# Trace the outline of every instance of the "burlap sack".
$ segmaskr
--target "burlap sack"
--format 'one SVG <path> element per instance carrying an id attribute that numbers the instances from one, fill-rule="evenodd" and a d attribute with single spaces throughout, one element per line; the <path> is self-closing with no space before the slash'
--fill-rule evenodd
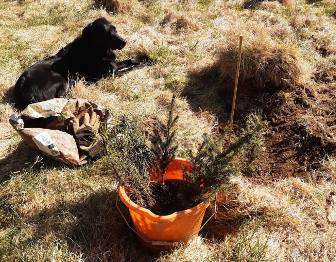
<path id="1" fill-rule="evenodd" d="M 77 166 L 86 163 L 87 157 L 94 157 L 100 152 L 99 148 L 98 133 L 100 129 L 105 126 L 112 118 L 108 110 L 88 100 L 75 98 L 71 99 L 57 98 L 46 101 L 29 105 L 19 116 L 13 114 L 10 118 L 10 122 L 13 127 L 28 144 L 42 153 L 48 156 L 65 163 Z"/>

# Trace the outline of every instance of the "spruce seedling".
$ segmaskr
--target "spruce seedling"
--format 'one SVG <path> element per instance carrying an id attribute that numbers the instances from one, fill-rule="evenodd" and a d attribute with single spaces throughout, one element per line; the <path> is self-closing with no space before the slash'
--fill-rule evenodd
<path id="1" fill-rule="evenodd" d="M 222 189 L 226 189 L 230 186 L 229 179 L 231 175 L 237 173 L 235 158 L 239 153 L 249 153 L 249 147 L 253 147 L 255 142 L 260 135 L 263 126 L 260 119 L 258 118 L 254 121 L 248 121 L 246 128 L 241 130 L 240 136 L 233 142 L 229 146 L 226 150 L 222 151 L 226 133 L 217 139 L 206 135 L 203 136 L 203 140 L 195 154 L 191 151 L 189 151 L 189 160 L 191 169 L 188 173 L 185 167 L 184 169 L 184 179 L 189 182 L 196 191 L 194 202 L 197 203 L 211 199 L 216 192 Z"/>
<path id="2" fill-rule="evenodd" d="M 121 118 L 110 128 L 106 137 L 102 139 L 110 162 L 110 166 L 120 181 L 128 190 L 129 197 L 140 206 L 148 208 L 157 214 L 164 215 L 172 213 L 178 210 L 184 210 L 192 207 L 202 202 L 207 202 L 220 190 L 225 190 L 232 187 L 229 180 L 232 174 L 237 173 L 237 165 L 245 154 L 249 152 L 248 148 L 258 141 L 262 127 L 260 118 L 251 119 L 247 123 L 247 127 L 241 131 L 241 135 L 224 150 L 226 133 L 220 137 L 215 137 L 211 135 L 204 135 L 203 141 L 198 147 L 197 153 L 189 152 L 189 158 L 190 168 L 184 167 L 183 171 L 184 181 L 165 181 L 165 173 L 168 167 L 175 158 L 178 145 L 176 145 L 176 124 L 179 116 L 174 115 L 175 96 L 173 96 L 169 106 L 167 117 L 164 121 L 156 120 L 149 131 L 148 141 L 146 140 L 145 131 L 138 119 Z M 157 181 L 161 173 L 163 181 Z"/>
<path id="3" fill-rule="evenodd" d="M 151 207 L 155 204 L 150 187 L 150 178 L 149 171 L 154 157 L 143 136 L 143 131 L 139 124 L 137 119 L 129 119 L 125 116 L 122 116 L 119 120 L 117 124 L 113 125 L 106 133 L 102 135 L 102 139 L 106 155 L 108 156 L 109 164 L 112 169 L 117 176 L 120 183 L 124 184 L 127 188 L 131 188 L 130 195 L 138 204 L 144 207 Z"/>
<path id="4" fill-rule="evenodd" d="M 175 104 L 175 95 L 173 95 L 170 105 L 167 119 L 167 123 L 163 123 L 159 120 L 156 120 L 154 124 L 153 130 L 153 134 L 150 135 L 150 141 L 152 145 L 151 150 L 155 157 L 155 161 L 156 167 L 160 172 L 162 176 L 162 182 L 164 186 L 165 180 L 164 175 L 166 169 L 169 165 L 175 158 L 175 153 L 178 147 L 175 143 L 175 139 L 176 131 L 175 126 L 177 121 L 179 117 L 173 115 L 173 111 Z"/>

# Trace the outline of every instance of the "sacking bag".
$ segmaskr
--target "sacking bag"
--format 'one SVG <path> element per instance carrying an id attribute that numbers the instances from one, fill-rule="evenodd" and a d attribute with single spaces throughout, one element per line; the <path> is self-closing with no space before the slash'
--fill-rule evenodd
<path id="1" fill-rule="evenodd" d="M 88 158 L 96 157 L 100 152 L 99 133 L 102 128 L 106 127 L 107 123 L 112 119 L 110 112 L 105 108 L 85 99 L 75 98 L 70 99 L 56 98 L 47 101 L 31 104 L 18 115 L 13 114 L 9 121 L 14 128 L 29 145 L 44 154 L 50 157 L 68 164 L 77 166 L 86 163 Z"/>

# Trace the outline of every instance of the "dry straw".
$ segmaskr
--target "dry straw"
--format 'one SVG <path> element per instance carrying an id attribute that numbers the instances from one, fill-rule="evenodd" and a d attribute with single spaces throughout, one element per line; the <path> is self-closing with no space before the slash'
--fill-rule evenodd
<path id="1" fill-rule="evenodd" d="M 129 72 L 122 77 L 108 78 L 91 85 L 78 81 L 73 91 L 73 95 L 90 99 L 112 110 L 114 114 L 131 113 L 150 121 L 153 117 L 162 120 L 172 93 L 177 94 L 177 112 L 180 116 L 177 139 L 182 149 L 195 149 L 203 134 L 218 127 L 217 118 L 204 104 L 215 105 L 223 102 L 214 91 L 211 80 L 232 92 L 238 54 L 237 43 L 240 34 L 244 35 L 238 91 L 248 95 L 248 87 L 263 92 L 275 87 L 282 88 L 286 107 L 294 95 L 287 86 L 306 85 L 310 80 L 315 99 L 321 106 L 308 108 L 306 118 L 316 110 L 323 110 L 321 101 L 324 96 L 327 103 L 334 107 L 333 97 L 327 92 L 335 87 L 336 41 L 336 0 L 314 1 L 298 0 L 259 1 L 253 9 L 244 9 L 243 4 L 254 0 L 172 0 L 143 1 L 131 0 L 45 0 L 41 1 L 22 0 L 0 2 L 0 176 L 6 179 L 0 186 L 0 261 L 80 261 L 84 260 L 129 261 L 150 261 L 155 259 L 144 253 L 137 240 L 125 227 L 113 205 L 115 186 L 111 172 L 99 161 L 77 169 L 62 166 L 36 154 L 22 143 L 20 138 L 7 122 L 11 113 L 18 113 L 12 105 L 10 88 L 25 69 L 33 63 L 54 54 L 61 48 L 78 36 L 84 27 L 98 17 L 104 16 L 117 27 L 118 31 L 127 41 L 126 48 L 116 53 L 119 60 L 126 59 L 145 53 L 156 59 L 157 64 Z M 198 238 L 195 242 L 172 253 L 158 256 L 155 261 L 267 261 L 336 261 L 336 240 L 336 227 L 326 220 L 326 198 L 330 192 L 336 192 L 335 177 L 335 155 L 324 162 L 328 169 L 307 171 L 307 179 L 273 179 L 273 169 L 263 169 L 259 179 L 243 176 L 234 178 L 239 191 L 231 209 L 226 201 L 217 217 L 218 229 L 213 239 Z M 247 222 L 248 236 L 253 235 L 253 243 L 246 241 L 245 235 L 226 230 L 225 225 L 234 220 Z M 185 85 L 191 80 L 187 73 L 192 70 L 202 80 L 199 84 L 203 89 Z M 187 87 L 195 92 L 195 98 L 202 110 L 188 97 L 180 98 L 178 92 Z M 257 243 L 266 249 L 266 255 L 251 249 Z M 262 224 L 255 223 L 253 217 L 262 217 Z M 333 109 L 323 117 L 332 117 Z M 266 125 L 265 134 L 272 134 Z M 270 179 L 264 184 L 263 175 Z M 289 151 L 284 151 L 294 160 Z"/>

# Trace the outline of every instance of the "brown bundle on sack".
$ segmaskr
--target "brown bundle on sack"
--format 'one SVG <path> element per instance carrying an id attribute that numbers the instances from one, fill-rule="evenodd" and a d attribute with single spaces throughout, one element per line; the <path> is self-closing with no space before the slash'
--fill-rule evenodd
<path id="1" fill-rule="evenodd" d="M 106 125 L 111 118 L 111 115 L 108 110 L 88 100 L 75 98 L 71 99 L 56 98 L 46 101 L 29 105 L 19 116 L 12 115 L 10 119 L 10 123 L 28 144 L 45 154 L 53 158 L 66 163 L 74 165 L 80 165 L 85 163 L 88 156 L 92 158 L 98 155 L 100 151 L 99 136 L 98 134 L 101 127 Z"/>
<path id="2" fill-rule="evenodd" d="M 99 153 L 98 133 L 100 126 L 100 116 L 94 111 L 92 107 L 91 108 L 80 113 L 80 115 L 74 118 L 73 123 L 73 130 L 75 139 L 78 146 L 81 151 L 88 153 L 92 158 Z"/>

